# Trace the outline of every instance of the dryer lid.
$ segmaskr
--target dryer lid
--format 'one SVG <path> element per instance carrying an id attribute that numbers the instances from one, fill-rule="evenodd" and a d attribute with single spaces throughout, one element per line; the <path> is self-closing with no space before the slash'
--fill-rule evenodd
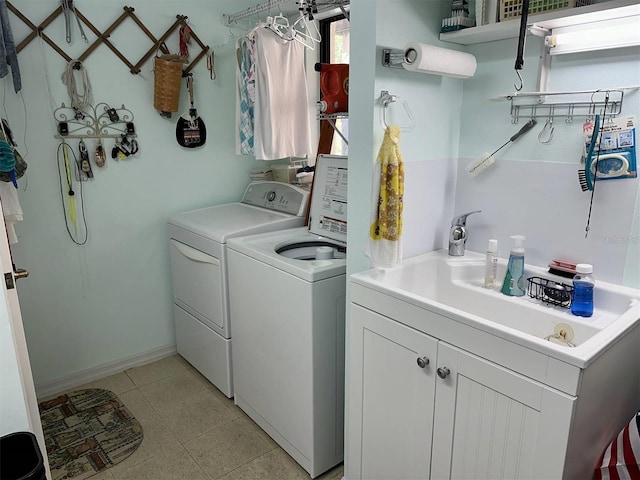
<path id="1" fill-rule="evenodd" d="M 346 156 L 324 155 L 319 155 L 316 162 L 312 195 L 310 207 L 309 230 L 313 234 L 333 239 L 346 245 L 347 239 L 347 203 L 348 165 Z"/>

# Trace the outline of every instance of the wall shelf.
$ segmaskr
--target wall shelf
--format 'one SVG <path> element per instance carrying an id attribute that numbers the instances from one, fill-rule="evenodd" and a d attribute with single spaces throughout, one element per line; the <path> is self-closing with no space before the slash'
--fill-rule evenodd
<path id="1" fill-rule="evenodd" d="M 533 24 L 543 28 L 550 29 L 602 20 L 604 14 L 608 18 L 618 18 L 633 15 L 640 15 L 640 5 L 638 0 L 611 0 L 586 6 L 559 10 L 551 12 L 533 15 L 529 16 L 529 25 Z M 461 45 L 470 45 L 518 37 L 519 31 L 519 18 L 502 22 L 489 24 L 440 34 L 440 40 Z"/>

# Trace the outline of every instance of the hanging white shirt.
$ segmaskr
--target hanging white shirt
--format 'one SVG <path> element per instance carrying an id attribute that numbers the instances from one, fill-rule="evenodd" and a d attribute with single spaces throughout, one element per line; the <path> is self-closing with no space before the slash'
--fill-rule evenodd
<path id="1" fill-rule="evenodd" d="M 285 41 L 268 28 L 259 28 L 255 31 L 256 47 L 255 65 L 256 81 L 254 120 L 254 147 L 256 160 L 272 160 L 289 157 L 303 158 L 312 153 L 310 137 L 310 119 L 306 73 L 304 61 L 304 46 L 295 40 Z"/>

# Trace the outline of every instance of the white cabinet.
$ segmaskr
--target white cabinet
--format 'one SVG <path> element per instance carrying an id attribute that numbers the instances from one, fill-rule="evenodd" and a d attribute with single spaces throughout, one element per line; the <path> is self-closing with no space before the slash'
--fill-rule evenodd
<path id="1" fill-rule="evenodd" d="M 435 422 L 434 420 L 431 479 L 457 478 L 491 479 L 504 478 L 512 479 L 529 478 L 562 478 L 565 454 L 567 448 L 570 423 L 576 399 L 498 365 L 444 343 L 438 345 L 437 372 L 439 377 L 436 388 Z"/>
<path id="2" fill-rule="evenodd" d="M 349 436 L 348 450 L 353 470 L 347 474 L 347 479 L 415 480 L 429 477 L 436 380 L 434 368 L 438 345 L 437 340 L 358 306 L 351 307 L 349 383 L 349 394 L 350 415 L 348 429 L 362 434 Z"/>
<path id="3" fill-rule="evenodd" d="M 352 303 L 350 312 L 349 347 L 348 419 L 346 480 L 396 479 L 401 480 L 464 478 L 485 479 L 508 478 L 562 478 L 571 422 L 576 398 L 568 395 L 362 307 Z"/>

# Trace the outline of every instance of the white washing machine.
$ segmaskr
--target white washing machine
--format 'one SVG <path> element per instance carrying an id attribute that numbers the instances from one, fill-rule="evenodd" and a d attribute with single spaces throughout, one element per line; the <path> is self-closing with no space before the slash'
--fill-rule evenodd
<path id="1" fill-rule="evenodd" d="M 346 269 L 347 157 L 321 156 L 317 159 L 310 211 L 309 228 L 298 228 L 232 239 L 228 245 L 231 318 L 234 331 L 234 346 L 233 350 L 235 403 L 242 409 L 295 459 L 314 478 L 343 460 L 344 349 Z"/>
<path id="2" fill-rule="evenodd" d="M 264 181 L 251 183 L 247 188 L 240 202 L 212 206 L 171 216 L 168 221 L 177 351 L 221 391 L 229 397 L 233 396 L 232 358 L 231 354 L 232 332 L 229 319 L 227 251 L 227 240 L 235 236 L 279 230 L 304 225 L 309 195 L 307 191 L 285 183 Z"/>

